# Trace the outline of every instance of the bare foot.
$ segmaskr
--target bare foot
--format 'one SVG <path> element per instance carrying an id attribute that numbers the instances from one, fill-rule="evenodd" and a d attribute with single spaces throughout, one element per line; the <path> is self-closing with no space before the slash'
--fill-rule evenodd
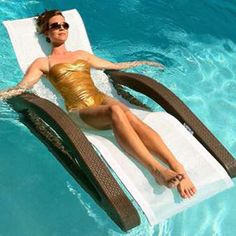
<path id="1" fill-rule="evenodd" d="M 151 171 L 151 173 L 154 177 L 158 184 L 159 183 L 160 185 L 164 185 L 169 188 L 173 188 L 178 186 L 182 180 L 184 176 L 181 174 L 179 174 L 172 170 L 163 167 L 161 170 L 155 170 Z"/>
<path id="2" fill-rule="evenodd" d="M 173 168 L 177 173 L 181 173 L 183 175 L 183 179 L 181 180 L 177 186 L 178 191 L 181 197 L 184 198 L 191 198 L 194 194 L 195 196 L 196 191 L 197 191 L 194 185 L 187 174 L 183 166 L 181 164 Z"/>
<path id="3" fill-rule="evenodd" d="M 196 189 L 194 185 L 190 179 L 187 175 L 184 175 L 184 177 L 180 182 L 177 187 L 177 188 L 179 192 L 181 197 L 184 198 L 189 198 L 193 197 L 194 194 L 195 196 L 196 190 Z"/>

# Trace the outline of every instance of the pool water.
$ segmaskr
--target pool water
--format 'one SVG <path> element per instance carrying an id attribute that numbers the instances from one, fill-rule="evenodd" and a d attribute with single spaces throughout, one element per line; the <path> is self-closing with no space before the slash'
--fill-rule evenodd
<path id="1" fill-rule="evenodd" d="M 30 17 L 47 9 L 57 9 L 66 10 L 74 8 L 78 9 L 84 21 L 95 54 L 108 60 L 115 61 L 148 60 L 157 60 L 165 65 L 165 71 L 161 72 L 157 69 L 145 66 L 133 69 L 129 71 L 147 75 L 164 84 L 180 97 L 235 157 L 236 155 L 236 45 L 236 33 L 235 29 L 236 13 L 236 5 L 234 1 L 160 0 L 147 1 L 137 0 L 96 1 L 96 0 L 67 1 L 11 0 L 13 1 L 0 0 L 0 21 L 6 20 Z M 56 236 L 85 235 L 135 235 L 176 236 L 191 235 L 202 236 L 216 235 L 231 236 L 236 235 L 236 208 L 235 199 L 236 189 L 232 188 L 181 213 L 152 228 L 148 224 L 144 216 L 140 212 L 143 224 L 127 233 L 122 232 L 106 215 L 82 189 L 39 141 L 19 122 L 16 114 L 4 103 L 0 101 L 0 213 L 0 236 L 31 236 L 52 235 Z M 5 29 L 1 23 L 0 28 L 0 90 L 14 85 L 22 78 L 22 74 L 18 67 L 14 52 Z M 160 109 L 155 104 L 151 103 L 154 110 Z"/>

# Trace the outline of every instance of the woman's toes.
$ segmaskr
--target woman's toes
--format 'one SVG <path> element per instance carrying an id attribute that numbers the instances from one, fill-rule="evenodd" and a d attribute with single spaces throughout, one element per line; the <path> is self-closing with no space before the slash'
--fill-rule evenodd
<path id="1" fill-rule="evenodd" d="M 190 189 L 192 196 L 196 193 L 196 188 L 194 187 L 193 187 Z"/>
<path id="2" fill-rule="evenodd" d="M 191 198 L 193 195 L 192 196 L 191 192 L 189 188 L 186 192 L 188 198 Z"/>
<path id="3" fill-rule="evenodd" d="M 178 184 L 177 188 L 180 194 L 180 196 L 184 198 L 184 199 L 193 197 L 195 195 L 196 191 L 196 189 L 189 178 L 187 177 L 186 177 Z"/>
<path id="4" fill-rule="evenodd" d="M 180 194 L 182 198 L 187 198 L 187 194 L 183 191 L 180 191 Z"/>
<path id="5" fill-rule="evenodd" d="M 193 195 L 190 188 L 188 187 L 185 191 L 185 192 L 187 196 L 187 198 L 191 198 Z"/>
<path id="6" fill-rule="evenodd" d="M 194 194 L 198 191 L 197 190 L 194 186 L 191 188 Z"/>

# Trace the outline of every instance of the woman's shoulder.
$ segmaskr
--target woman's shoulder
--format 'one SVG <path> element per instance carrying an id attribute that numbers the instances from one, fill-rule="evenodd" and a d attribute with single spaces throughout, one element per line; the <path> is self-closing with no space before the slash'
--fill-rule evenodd
<path id="1" fill-rule="evenodd" d="M 42 71 L 47 71 L 48 69 L 48 57 L 38 57 L 40 58 L 36 58 L 31 64 L 29 68 L 30 69 L 36 69 Z"/>
<path id="2" fill-rule="evenodd" d="M 38 57 L 40 58 L 36 58 L 33 62 L 32 64 L 39 65 L 45 64 L 45 61 L 47 64 L 48 60 L 48 57 Z"/>
<path id="3" fill-rule="evenodd" d="M 84 50 L 77 50 L 73 52 L 77 55 L 77 57 L 82 59 L 87 60 L 90 55 L 93 55 L 89 52 Z"/>

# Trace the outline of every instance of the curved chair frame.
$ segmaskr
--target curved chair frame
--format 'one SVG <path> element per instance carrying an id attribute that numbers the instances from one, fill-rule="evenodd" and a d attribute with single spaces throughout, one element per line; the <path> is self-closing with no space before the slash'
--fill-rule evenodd
<path id="1" fill-rule="evenodd" d="M 75 179 L 93 198 L 107 213 L 120 228 L 125 231 L 135 227 L 140 224 L 140 219 L 137 211 L 110 172 L 108 168 L 95 151 L 81 130 L 69 117 L 62 109 L 49 101 L 33 94 L 25 93 L 7 100 L 7 101 L 20 115 L 20 119 L 31 131 L 35 135 L 41 140 Z M 118 71 L 106 70 L 105 72 L 114 83 L 126 86 L 132 89 L 142 93 L 153 99 L 169 113 L 178 119 L 204 146 L 219 162 L 225 169 L 232 178 L 236 176 L 236 161 L 224 147 L 184 103 L 167 88 L 159 83 L 146 76 Z"/>
<path id="2" fill-rule="evenodd" d="M 20 114 L 20 119 L 30 130 L 37 137 L 41 140 L 75 179 L 93 198 L 107 213 L 120 228 L 125 231 L 135 227 L 140 224 L 140 218 L 137 211 L 110 172 L 108 168 L 95 151 L 92 146 L 78 126 L 76 125 L 62 109 L 46 99 L 41 98 L 33 94 L 25 93 L 7 100 L 7 102 Z"/>
<path id="3" fill-rule="evenodd" d="M 236 177 L 236 161 L 234 158 L 219 141 L 194 114 L 176 95 L 163 85 L 146 76 L 141 75 L 133 73 L 130 73 L 119 71 L 108 70 L 104 72 L 111 78 L 113 82 L 126 86 L 144 94 L 152 99 L 156 102 L 165 110 L 179 120 L 194 136 L 211 154 L 225 169 L 231 178 Z"/>

